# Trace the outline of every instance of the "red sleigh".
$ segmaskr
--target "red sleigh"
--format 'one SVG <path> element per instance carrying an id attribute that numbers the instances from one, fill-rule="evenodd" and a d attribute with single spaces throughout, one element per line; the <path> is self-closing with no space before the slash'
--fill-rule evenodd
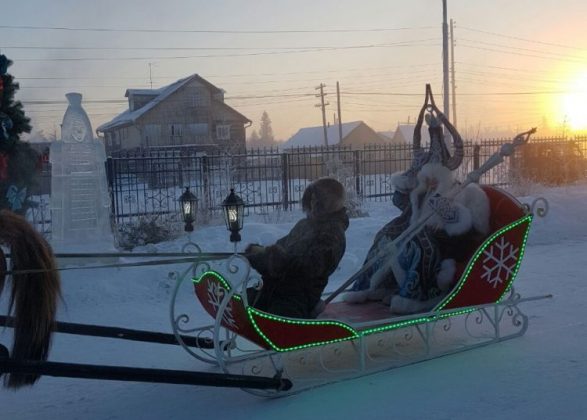
<path id="1" fill-rule="evenodd" d="M 491 211 L 491 233 L 479 247 L 472 252 L 468 264 L 460 267 L 459 279 L 451 292 L 431 311 L 426 314 L 400 318 L 391 316 L 388 308 L 378 302 L 359 305 L 342 302 L 332 302 L 317 320 L 287 318 L 267 313 L 248 306 L 244 297 L 232 290 L 232 285 L 220 274 L 214 271 L 207 271 L 194 281 L 195 292 L 201 304 L 212 317 L 219 316 L 218 310 L 223 297 L 230 293 L 232 297 L 225 303 L 221 324 L 225 328 L 247 339 L 263 348 L 284 351 L 354 339 L 375 333 L 433 321 L 473 311 L 485 305 L 497 304 L 508 294 L 521 263 L 532 217 L 515 198 L 502 190 L 488 186 L 482 186 L 489 198 Z"/>

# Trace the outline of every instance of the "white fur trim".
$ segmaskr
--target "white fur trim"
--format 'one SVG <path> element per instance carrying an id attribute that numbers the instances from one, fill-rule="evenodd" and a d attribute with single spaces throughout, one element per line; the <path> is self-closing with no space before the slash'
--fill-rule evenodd
<path id="1" fill-rule="evenodd" d="M 446 259 L 441 262 L 440 270 L 437 275 L 436 279 L 439 289 L 443 291 L 447 291 L 453 284 L 456 271 L 456 261 L 453 259 Z"/>
<path id="2" fill-rule="evenodd" d="M 473 226 L 477 231 L 485 235 L 489 233 L 490 229 L 490 206 L 489 199 L 486 194 L 478 184 L 469 184 L 464 188 L 462 192 L 458 194 L 455 201 L 459 203 L 468 209 L 470 213 Z"/>
<path id="3" fill-rule="evenodd" d="M 416 180 L 407 176 L 402 172 L 396 172 L 391 175 L 390 182 L 394 189 L 399 190 L 405 192 L 409 191 L 415 187 Z"/>
<path id="4" fill-rule="evenodd" d="M 360 291 L 351 291 L 347 292 L 342 295 L 342 299 L 344 302 L 351 303 L 362 303 L 366 302 L 368 298 L 369 290 L 362 290 Z"/>
<path id="5" fill-rule="evenodd" d="M 419 182 L 425 184 L 428 179 L 434 179 L 438 181 L 438 185 L 434 192 L 442 194 L 450 190 L 454 183 L 454 176 L 452 172 L 446 167 L 439 163 L 426 163 L 418 173 L 417 177 Z"/>

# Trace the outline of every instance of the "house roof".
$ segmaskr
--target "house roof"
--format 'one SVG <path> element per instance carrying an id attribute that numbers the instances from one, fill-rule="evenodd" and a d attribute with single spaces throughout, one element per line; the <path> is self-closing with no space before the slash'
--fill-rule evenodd
<path id="1" fill-rule="evenodd" d="M 324 144 L 324 135 L 323 126 L 317 126 L 311 127 L 302 128 L 282 145 L 282 148 L 302 147 L 323 146 Z M 339 128 L 338 124 L 327 126 L 328 145 L 335 145 L 339 143 Z M 351 133 L 356 128 L 365 122 L 362 121 L 355 121 L 341 124 L 342 128 L 342 137 L 343 139 Z"/>
<path id="2" fill-rule="evenodd" d="M 160 94 L 165 87 L 161 88 L 155 89 L 127 89 L 125 93 L 125 97 L 129 97 L 131 94 L 136 95 L 156 96 Z"/>
<path id="3" fill-rule="evenodd" d="M 394 135 L 392 140 L 399 141 L 403 141 L 407 144 L 412 144 L 414 132 L 416 125 L 414 124 L 398 124 Z M 430 143 L 430 138 L 428 130 L 425 125 L 421 131 L 422 133 L 422 143 Z"/>
<path id="4" fill-rule="evenodd" d="M 110 121 L 99 126 L 96 131 L 104 132 L 110 129 L 134 124 L 136 120 L 165 100 L 172 94 L 193 80 L 196 80 L 206 86 L 215 93 L 220 93 L 222 90 L 204 79 L 197 74 L 195 74 L 179 80 L 171 84 L 154 90 L 148 89 L 126 89 L 125 96 L 127 97 L 132 94 L 143 95 L 150 95 L 155 97 L 142 107 L 133 111 L 128 109 L 115 117 Z M 223 102 L 217 101 L 247 121 L 250 122 L 250 120 Z"/>
<path id="5" fill-rule="evenodd" d="M 219 103 L 223 106 L 228 109 L 235 114 L 241 118 L 249 123 L 252 123 L 252 121 L 242 114 L 224 102 L 220 101 L 216 101 Z"/>
<path id="6" fill-rule="evenodd" d="M 381 136 L 384 140 L 389 142 L 390 141 L 393 139 L 395 132 L 396 131 L 378 131 L 377 134 Z"/>

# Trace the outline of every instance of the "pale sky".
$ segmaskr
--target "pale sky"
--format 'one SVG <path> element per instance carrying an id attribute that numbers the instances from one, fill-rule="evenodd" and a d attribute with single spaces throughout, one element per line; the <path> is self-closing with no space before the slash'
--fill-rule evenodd
<path id="1" fill-rule="evenodd" d="M 341 85 L 342 122 L 362 120 L 378 131 L 394 130 L 399 122 L 413 121 L 422 105 L 426 83 L 431 83 L 437 104 L 442 108 L 442 0 L 344 0 L 298 1 L 94 0 L 18 0 L 5 7 L 0 20 L 0 50 L 15 62 L 10 71 L 21 84 L 19 96 L 36 129 L 50 133 L 59 127 L 66 107 L 65 92 L 81 92 L 94 129 L 125 109 L 125 88 L 150 88 L 149 62 L 154 89 L 196 72 L 226 92 L 226 102 L 252 120 L 256 129 L 263 111 L 268 111 L 276 138 L 284 141 L 302 127 L 321 125 L 322 119 L 315 88 L 324 82 L 328 100 L 327 117 L 332 124 L 336 110 L 336 81 Z M 448 0 L 448 18 L 454 20 L 457 124 L 462 134 L 472 139 L 504 132 L 550 127 L 553 134 L 574 129 L 587 129 L 587 1 L 583 0 Z M 32 27 L 83 29 L 87 30 L 36 29 Z"/>

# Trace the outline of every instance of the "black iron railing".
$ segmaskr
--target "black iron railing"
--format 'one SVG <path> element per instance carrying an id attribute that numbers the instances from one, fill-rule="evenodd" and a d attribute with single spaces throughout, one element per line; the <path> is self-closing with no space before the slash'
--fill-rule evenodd
<path id="1" fill-rule="evenodd" d="M 343 182 L 347 191 L 364 201 L 390 201 L 393 191 L 390 181 L 393 173 L 405 170 L 410 166 L 412 158 L 412 145 L 369 145 L 360 150 L 334 147 L 299 148 L 282 151 L 275 149 L 254 149 L 238 155 L 203 155 L 187 148 L 128 152 L 120 152 L 114 157 L 109 157 L 106 163 L 113 223 L 134 222 L 142 217 L 159 215 L 179 220 L 180 215 L 178 198 L 187 186 L 198 198 L 199 211 L 204 219 L 219 212 L 221 202 L 232 188 L 244 199 L 248 213 L 266 214 L 278 210 L 290 210 L 298 206 L 304 190 L 312 180 L 326 175 L 334 176 Z M 507 187 L 523 180 L 551 185 L 569 183 L 584 178 L 587 167 L 587 136 L 571 138 L 532 138 L 532 142 L 518 150 L 512 158 L 482 176 L 481 183 Z M 465 156 L 456 176 L 461 179 L 495 153 L 510 138 L 485 140 L 474 143 L 465 141 Z M 47 163 L 42 171 L 41 186 L 32 199 L 39 204 L 33 211 L 36 223 L 42 225 L 44 233 L 50 230 L 50 168 Z"/>

